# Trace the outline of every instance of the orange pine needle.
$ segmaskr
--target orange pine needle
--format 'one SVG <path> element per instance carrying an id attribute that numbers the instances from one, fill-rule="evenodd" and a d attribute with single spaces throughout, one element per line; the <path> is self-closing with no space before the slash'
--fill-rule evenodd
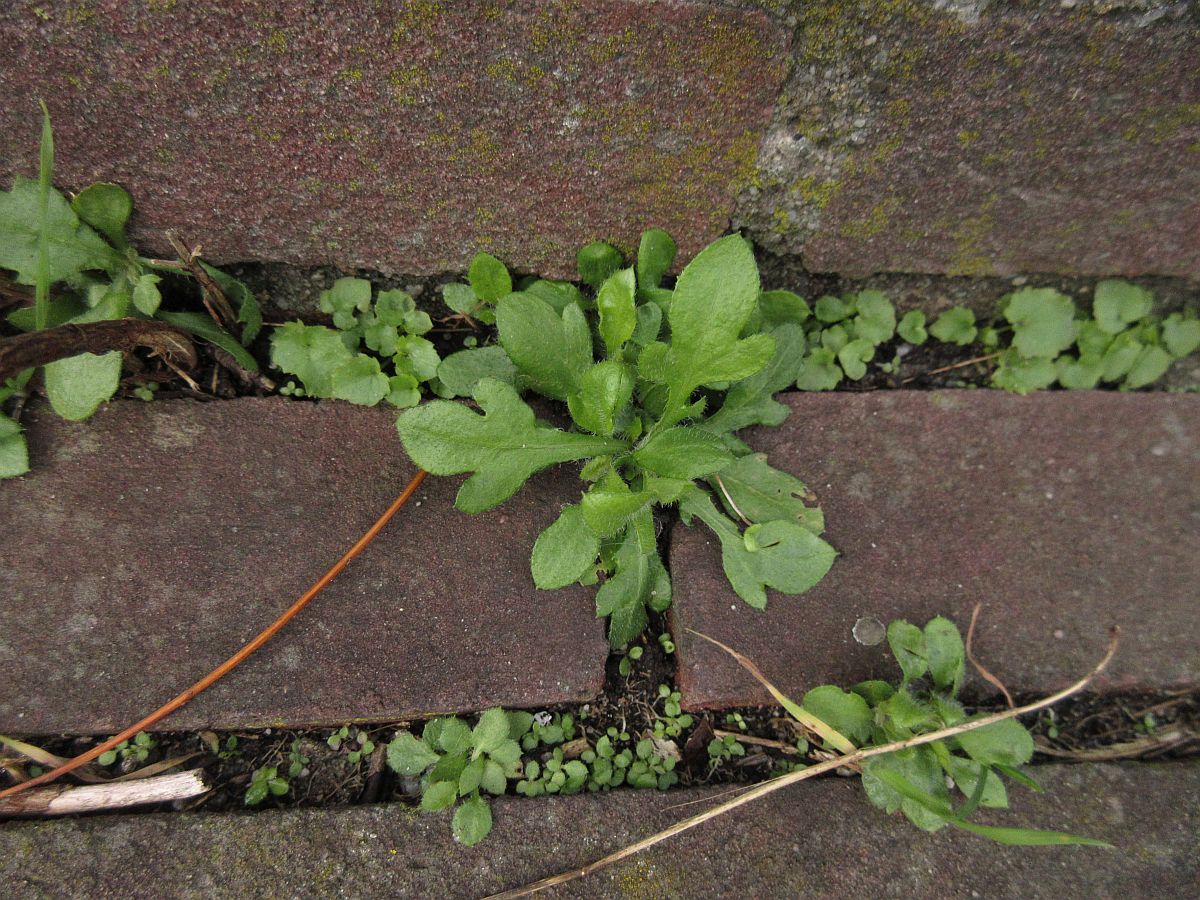
<path id="1" fill-rule="evenodd" d="M 7 797 L 38 785 L 45 784 L 86 764 L 164 718 L 190 701 L 230 672 L 261 647 L 283 628 L 314 598 L 374 539 L 396 513 L 411 497 L 427 474 L 424 470 L 420 469 L 389 508 L 345 554 L 306 592 L 270 625 L 235 654 L 207 675 L 160 708 L 106 741 L 48 772 L 0 791 L 0 798 Z"/>

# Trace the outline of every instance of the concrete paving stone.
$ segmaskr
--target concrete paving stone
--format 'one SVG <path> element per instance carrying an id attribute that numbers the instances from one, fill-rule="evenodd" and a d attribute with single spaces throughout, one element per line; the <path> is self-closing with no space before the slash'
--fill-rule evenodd
<path id="1" fill-rule="evenodd" d="M 733 225 L 747 227 L 755 242 L 781 255 L 801 254 L 809 271 L 862 275 L 878 272 L 919 272 L 977 276 L 1037 273 L 1200 276 L 1200 168 L 1195 161 L 1200 139 L 1200 54 L 1194 5 L 1185 3 L 1040 0 L 1018 3 L 940 2 L 930 0 L 848 3 L 843 0 L 792 0 L 784 5 L 796 23 L 792 70 L 763 145 L 756 177 L 742 192 Z"/>
<path id="2" fill-rule="evenodd" d="M 950 829 L 930 835 L 868 806 L 855 779 L 828 779 L 792 786 L 581 880 L 546 892 L 549 897 L 632 898 L 804 897 L 1059 898 L 1194 897 L 1200 880 L 1195 841 L 1200 824 L 1200 767 L 1193 763 L 1038 767 L 1033 773 L 1048 791 L 1040 795 L 1018 788 L 1011 791 L 1012 810 L 978 816 L 989 823 L 1066 830 L 1106 840 L 1116 848 L 1008 848 Z M 420 815 L 397 805 L 239 814 L 148 814 L 0 825 L 0 887 L 12 897 L 356 897 L 360 896 L 481 897 L 587 863 L 707 807 L 691 801 L 715 799 L 723 790 L 699 789 L 667 792 L 621 790 L 610 794 L 495 802 L 493 834 L 473 849 L 455 845 L 449 831 L 450 812 Z"/>
<path id="3" fill-rule="evenodd" d="M 821 683 L 843 684 L 899 674 L 885 644 L 864 647 L 851 634 L 860 616 L 923 623 L 938 613 L 952 618 L 965 633 L 975 603 L 984 603 L 974 643 L 976 654 L 1014 693 L 1048 693 L 1084 675 L 1102 655 L 1111 623 L 1123 627 L 1121 650 L 1097 686 L 1104 690 L 1195 688 L 1200 681 L 1200 396 L 1162 393 L 1042 392 L 1025 397 L 982 390 L 788 396 L 793 413 L 781 427 L 749 431 L 747 440 L 777 467 L 804 479 L 826 513 L 827 539 L 841 553 L 828 576 L 808 594 L 790 597 L 770 591 L 766 612 L 754 611 L 735 595 L 723 576 L 718 541 L 701 525 L 674 528 L 669 559 L 675 587 L 672 629 L 679 649 L 678 683 L 689 708 L 768 704 L 771 698 L 723 652 L 688 633 L 689 628 L 714 636 L 753 659 L 780 688 L 795 696 Z M 972 671 L 967 688 L 977 698 L 996 693 Z"/>
<path id="4" fill-rule="evenodd" d="M 23 0 L 0 7 L 0 45 L 9 48 L 0 66 L 0 182 L 17 173 L 36 175 L 40 98 L 46 98 L 56 127 L 57 181 L 74 190 L 99 179 L 123 184 L 136 201 L 133 234 L 144 251 L 171 253 L 162 231 L 175 228 L 215 261 L 256 260 L 366 268 L 416 274 L 465 269 L 476 250 L 490 250 L 519 270 L 573 277 L 578 247 L 603 237 L 635 250 L 641 228 L 668 228 L 689 256 L 727 230 L 738 185 L 748 181 L 788 63 L 789 30 L 762 11 L 712 3 L 546 0 L 522 3 L 469 0 L 365 4 L 314 4 L 305 0 L 213 3 Z"/>
<path id="5" fill-rule="evenodd" d="M 0 667 L 0 732 L 112 733 L 157 707 L 236 651 L 325 572 L 392 502 L 414 472 L 394 430 L 395 411 L 325 403 L 253 398 L 204 404 L 189 401 L 113 402 L 85 423 L 67 423 L 41 410 L 28 423 L 33 473 L 1 484 Z M 429 478 L 372 545 L 278 636 L 234 673 L 162 723 L 162 728 L 327 724 L 359 720 L 394 720 L 441 711 L 582 702 L 601 691 L 608 648 L 589 588 L 536 592 L 528 569 L 532 541 L 579 488 L 566 469 L 536 476 L 517 497 L 489 513 L 471 517 L 451 509 L 460 479 Z"/>

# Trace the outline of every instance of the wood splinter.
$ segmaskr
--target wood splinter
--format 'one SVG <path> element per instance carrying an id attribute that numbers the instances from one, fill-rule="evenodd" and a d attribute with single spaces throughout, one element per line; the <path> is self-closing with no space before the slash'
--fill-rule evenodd
<path id="1" fill-rule="evenodd" d="M 185 799 L 206 793 L 210 788 L 201 769 L 131 781 L 79 786 L 57 785 L 39 788 L 0 800 L 0 817 L 43 817 L 98 812 Z"/>

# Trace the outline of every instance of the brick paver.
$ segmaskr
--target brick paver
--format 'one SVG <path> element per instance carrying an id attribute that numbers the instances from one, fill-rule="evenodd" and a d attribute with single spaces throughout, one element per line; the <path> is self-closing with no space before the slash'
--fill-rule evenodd
<path id="1" fill-rule="evenodd" d="M 819 498 L 827 519 L 827 538 L 841 553 L 827 578 L 808 594 L 792 597 L 771 593 L 766 612 L 756 612 L 736 597 L 723 577 L 718 543 L 702 526 L 674 528 L 670 558 L 675 587 L 674 629 L 679 647 L 679 684 L 692 707 L 767 703 L 770 699 L 727 655 L 687 633 L 688 627 L 712 635 L 751 657 L 784 690 L 798 694 L 817 684 L 894 676 L 898 671 L 884 648 L 856 643 L 851 631 L 860 616 L 923 622 L 937 614 L 949 615 L 965 630 L 975 603 L 985 603 L 974 645 L 980 659 L 1015 692 L 1045 692 L 1062 686 L 1088 670 L 1103 653 L 1109 624 L 1124 629 L 1121 651 L 1100 684 L 1108 689 L 1157 689 L 1196 685 L 1200 679 L 1200 540 L 1200 396 L 1053 391 L 1022 397 L 988 391 L 798 395 L 786 398 L 794 412 L 782 427 L 752 431 L 746 438 L 778 467 L 802 477 Z M 976 695 L 992 690 L 975 676 L 970 685 Z"/>
<path id="2" fill-rule="evenodd" d="M 394 412 L 330 403 L 247 399 L 205 404 L 183 401 L 113 403 L 85 424 L 65 423 L 46 411 L 33 417 L 29 432 L 34 471 L 0 486 L 5 525 L 0 531 L 0 661 L 5 675 L 0 700 L 0 732 L 112 732 L 158 706 L 238 649 L 315 581 L 387 507 L 414 472 L 394 431 Z M 472 517 L 451 509 L 459 479 L 430 478 L 373 545 L 287 628 L 239 670 L 163 723 L 165 727 L 289 725 L 394 719 L 440 711 L 582 702 L 601 690 L 607 647 L 589 589 L 536 592 L 528 570 L 531 542 L 578 486 L 566 470 L 537 476 L 517 497 L 490 513 Z"/>

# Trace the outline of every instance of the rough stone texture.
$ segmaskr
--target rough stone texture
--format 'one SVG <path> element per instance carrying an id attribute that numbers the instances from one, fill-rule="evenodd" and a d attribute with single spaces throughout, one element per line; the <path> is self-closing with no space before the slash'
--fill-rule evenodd
<path id="1" fill-rule="evenodd" d="M 35 416 L 29 431 L 34 473 L 0 484 L 5 526 L 0 532 L 1 669 L 0 732 L 112 733 L 154 709 L 225 659 L 287 607 L 336 560 L 392 502 L 414 472 L 394 432 L 394 412 L 332 403 L 247 399 L 208 404 L 179 401 L 113 403 L 84 424 L 64 423 L 47 412 Z M 165 728 L 322 724 L 397 719 L 439 711 L 581 702 L 602 690 L 607 647 L 589 589 L 536 592 L 527 566 L 533 540 L 577 489 L 573 475 L 562 470 L 537 477 L 501 508 L 472 518 L 450 508 L 460 479 L 430 478 L 372 545 L 275 639 L 230 676 L 162 723 Z"/>
<path id="2" fill-rule="evenodd" d="M 860 275 L 883 270 L 978 275 L 1026 272 L 1200 276 L 1200 78 L 1200 20 L 1195 3 L 950 3 L 925 0 L 797 0 L 785 6 L 795 24 L 794 65 L 764 145 L 757 179 L 744 192 L 733 222 L 747 225 L 755 240 L 782 254 L 802 254 L 809 269 Z"/>
<path id="3" fill-rule="evenodd" d="M 328 263 L 416 273 L 463 269 L 478 249 L 492 250 L 518 269 L 573 276 L 575 250 L 589 240 L 606 237 L 633 247 L 643 226 L 666 226 L 690 254 L 727 229 L 737 188 L 751 174 L 786 66 L 790 34 L 761 11 L 677 2 L 539 0 L 535 4 L 477 0 L 387 0 L 354 6 L 279 0 L 194 4 L 163 0 L 15 0 L 0 9 L 0 45 L 8 49 L 0 68 L 0 175 L 37 172 L 38 96 L 48 101 L 57 131 L 57 182 L 76 189 L 94 180 L 118 181 L 133 193 L 137 209 L 134 234 L 144 249 L 167 252 L 161 229 L 177 228 L 215 261 L 253 258 L 313 265 Z"/>
<path id="4" fill-rule="evenodd" d="M 821 683 L 844 684 L 899 673 L 885 646 L 863 647 L 850 634 L 859 617 L 902 618 L 922 624 L 937 613 L 949 616 L 965 631 L 974 604 L 985 603 L 974 642 L 977 656 L 1016 693 L 1043 693 L 1063 686 L 1088 671 L 1103 653 L 1109 624 L 1123 626 L 1122 650 L 1098 685 L 1105 689 L 1195 687 L 1200 680 L 1200 627 L 1196 617 L 1200 564 L 1196 541 L 1200 520 L 1200 396 L 1046 391 L 1022 398 L 984 390 L 956 392 L 904 392 L 790 396 L 793 414 L 783 426 L 750 432 L 747 440 L 776 466 L 802 477 L 819 498 L 827 520 L 827 538 L 841 553 L 824 582 L 797 598 L 771 592 L 766 612 L 755 611 L 738 599 L 723 577 L 718 542 L 700 525 L 674 528 L 670 557 L 675 589 L 673 632 L 679 647 L 678 683 L 689 707 L 769 704 L 770 697 L 724 653 L 686 632 L 689 627 L 713 636 L 751 657 L 783 691 L 797 695 Z M 975 696 L 995 693 L 974 674 L 968 683 Z"/>
<path id="5" fill-rule="evenodd" d="M 1049 790 L 1039 795 L 1015 788 L 1012 811 L 985 816 L 988 822 L 1074 831 L 1110 841 L 1116 849 L 1003 847 L 952 829 L 930 835 L 869 807 L 855 780 L 829 779 L 791 787 L 573 884 L 546 892 L 549 897 L 691 898 L 748 897 L 936 897 L 1041 898 L 1194 897 L 1200 873 L 1195 850 L 1200 804 L 1200 765 L 1041 766 L 1034 774 Z M 347 896 L 480 897 L 587 863 L 705 807 L 674 807 L 721 793 L 713 790 L 656 793 L 624 790 L 606 795 L 496 802 L 494 832 L 476 848 L 458 847 L 450 836 L 449 813 L 419 815 L 397 806 L 293 811 L 255 815 L 146 815 L 0 825 L 0 889 L 20 897 L 342 897 Z"/>

